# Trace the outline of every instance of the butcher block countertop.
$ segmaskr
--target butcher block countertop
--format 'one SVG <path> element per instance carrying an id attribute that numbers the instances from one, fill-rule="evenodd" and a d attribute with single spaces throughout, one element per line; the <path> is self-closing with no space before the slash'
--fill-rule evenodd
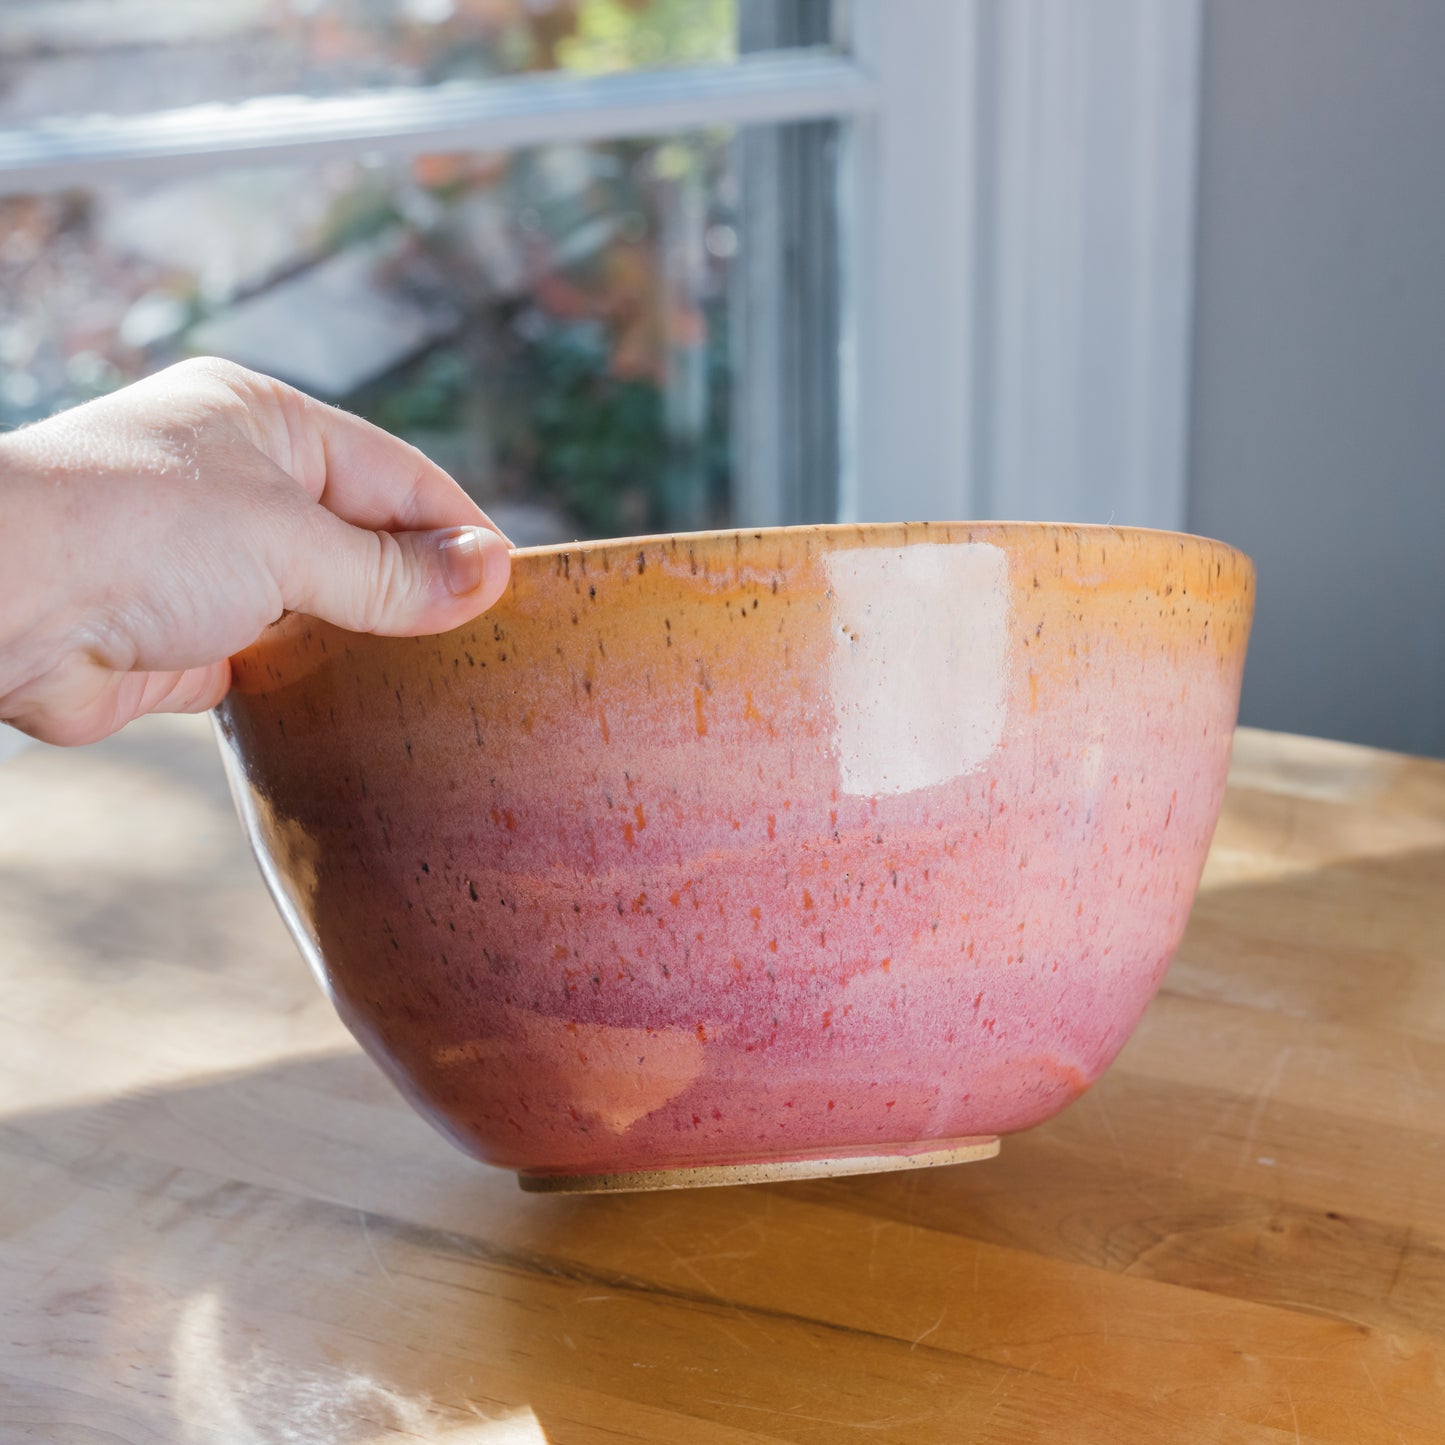
<path id="1" fill-rule="evenodd" d="M 78 753 L 32 748 L 0 769 L 0 1440 L 149 1445 L 383 1445 L 402 1440 L 461 1445 L 745 1445 L 749 1442 L 1342 1442 L 1445 1442 L 1445 764 L 1256 731 L 1239 733 L 1228 801 L 1187 938 L 1158 998 L 1106 1079 L 1051 1124 L 1005 1140 L 998 1159 L 931 1171 L 636 1196 L 538 1197 L 456 1152 L 406 1108 L 337 1023 L 281 928 L 235 822 L 206 721 L 168 717 Z"/>

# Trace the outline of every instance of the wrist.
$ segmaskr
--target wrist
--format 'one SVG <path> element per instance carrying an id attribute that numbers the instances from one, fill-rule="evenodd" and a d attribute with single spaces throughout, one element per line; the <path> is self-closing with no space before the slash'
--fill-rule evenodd
<path id="1" fill-rule="evenodd" d="M 0 721 L 11 717 L 15 696 L 30 682 L 51 669 L 62 658 L 70 628 L 66 620 L 76 603 L 61 580 L 69 570 L 63 567 L 60 549 L 67 545 L 62 517 L 65 488 L 62 474 L 45 462 L 37 427 L 0 435 L 0 715 Z"/>

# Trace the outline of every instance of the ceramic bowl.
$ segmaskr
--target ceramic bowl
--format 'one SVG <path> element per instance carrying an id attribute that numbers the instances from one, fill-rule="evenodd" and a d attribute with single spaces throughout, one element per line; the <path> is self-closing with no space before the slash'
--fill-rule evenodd
<path id="1" fill-rule="evenodd" d="M 1028 525 L 915 524 L 690 535 L 517 551 L 508 594 L 477 623 L 439 638 L 380 640 L 290 615 L 234 662 L 234 689 L 218 711 L 222 743 L 243 819 L 277 903 L 345 1023 L 420 1111 L 466 1151 L 520 1173 L 527 1188 L 638 1188 L 870 1170 L 985 1156 L 1003 1135 L 1044 1121 L 1096 1080 L 1133 1030 L 1180 940 L 1222 800 L 1253 600 L 1253 566 L 1239 551 L 1198 537 L 1124 529 Z"/>

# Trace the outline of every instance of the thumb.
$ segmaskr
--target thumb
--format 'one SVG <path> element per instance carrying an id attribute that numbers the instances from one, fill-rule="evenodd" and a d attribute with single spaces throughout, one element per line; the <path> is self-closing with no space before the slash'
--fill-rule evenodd
<path id="1" fill-rule="evenodd" d="M 462 625 L 495 603 L 501 596 L 510 578 L 510 548 L 501 534 L 482 526 L 462 526 L 419 532 L 384 532 L 350 525 L 329 511 L 317 507 L 312 513 L 312 527 L 296 530 L 284 593 L 286 608 L 312 615 L 349 630 L 395 636 L 433 635 Z"/>

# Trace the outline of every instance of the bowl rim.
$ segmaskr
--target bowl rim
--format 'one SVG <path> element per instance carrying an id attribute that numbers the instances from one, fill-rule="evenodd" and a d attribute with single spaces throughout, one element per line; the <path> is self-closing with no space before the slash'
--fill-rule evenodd
<path id="1" fill-rule="evenodd" d="M 1109 523 L 1080 523 L 1049 521 L 931 519 L 920 521 L 839 522 L 708 529 L 574 540 L 512 548 L 513 562 L 564 556 L 620 557 L 639 549 L 686 545 L 713 547 L 731 543 L 756 545 L 814 537 L 831 541 L 844 538 L 890 540 L 908 545 L 926 542 L 933 532 L 966 533 L 967 537 L 949 536 L 943 545 L 966 541 L 1022 539 L 1060 533 L 1159 544 L 1174 542 L 1212 548 L 1236 558 L 1253 578 L 1257 570 L 1253 558 L 1240 547 L 1208 535 L 1179 530 Z"/>

